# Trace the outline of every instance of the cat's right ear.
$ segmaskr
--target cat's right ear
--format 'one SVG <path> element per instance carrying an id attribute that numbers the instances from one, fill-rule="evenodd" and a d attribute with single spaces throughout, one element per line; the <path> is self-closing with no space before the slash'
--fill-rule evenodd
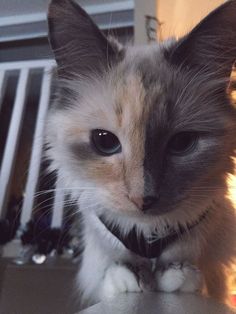
<path id="1" fill-rule="evenodd" d="M 188 34 L 167 50 L 166 57 L 173 64 L 179 66 L 194 73 L 194 72 L 212 75 L 213 78 L 224 79 L 228 79 L 232 70 L 232 67 L 236 59 L 236 0 L 229 0 L 214 10 L 207 16 Z"/>
<path id="2" fill-rule="evenodd" d="M 95 24 L 87 13 L 77 4 L 72 0 L 52 0 L 49 6 L 48 16 L 49 36 L 49 41 L 55 56 L 56 61 L 58 65 L 58 73 L 60 77 L 66 78 L 70 78 L 76 75 L 89 77 L 92 74 L 98 74 L 110 67 L 115 61 L 121 57 L 122 53 L 122 49 L 118 46 L 108 40 Z"/>

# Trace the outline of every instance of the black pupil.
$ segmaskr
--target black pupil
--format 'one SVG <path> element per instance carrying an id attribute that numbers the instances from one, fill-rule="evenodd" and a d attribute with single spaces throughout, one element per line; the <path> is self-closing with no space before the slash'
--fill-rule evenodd
<path id="1" fill-rule="evenodd" d="M 190 151 L 195 145 L 197 137 L 195 133 L 193 132 L 181 132 L 183 133 L 176 134 L 171 140 L 169 144 L 169 148 L 172 153 L 185 153 Z"/>
<path id="2" fill-rule="evenodd" d="M 104 155 L 111 155 L 117 153 L 121 151 L 121 146 L 119 141 L 117 137 L 112 133 L 108 131 L 104 130 L 97 129 L 92 131 L 92 140 L 95 147 L 98 152 Z"/>

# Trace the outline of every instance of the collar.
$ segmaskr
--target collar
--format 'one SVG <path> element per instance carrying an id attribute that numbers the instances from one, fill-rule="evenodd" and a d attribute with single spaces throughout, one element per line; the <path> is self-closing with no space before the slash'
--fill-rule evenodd
<path id="1" fill-rule="evenodd" d="M 119 227 L 110 222 L 106 219 L 104 214 L 99 216 L 100 221 L 101 221 L 108 231 L 112 233 L 127 249 L 136 254 L 142 257 L 149 258 L 158 258 L 165 249 L 170 245 L 180 238 L 180 236 L 185 234 L 198 225 L 205 219 L 209 211 L 208 208 L 204 213 L 199 216 L 193 223 L 184 225 L 179 224 L 177 228 L 169 227 L 167 224 L 167 235 L 163 237 L 159 238 L 157 232 L 152 233 L 146 238 L 142 232 L 137 231 L 137 226 L 135 225 L 126 235 L 122 234 Z M 152 240 L 156 238 L 159 239 Z"/>

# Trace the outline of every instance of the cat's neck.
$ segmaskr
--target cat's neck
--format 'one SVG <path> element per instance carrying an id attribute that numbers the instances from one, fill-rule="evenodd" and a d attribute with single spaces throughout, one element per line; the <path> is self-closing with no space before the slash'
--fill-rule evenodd
<path id="1" fill-rule="evenodd" d="M 158 258 L 165 249 L 169 246 L 175 242 L 182 236 L 196 227 L 206 218 L 209 212 L 208 207 L 197 219 L 190 224 L 190 222 L 184 226 L 179 224 L 178 228 L 166 227 L 166 235 L 160 237 L 158 234 L 158 230 L 149 234 L 149 236 L 145 236 L 142 232 L 138 232 L 136 225 L 134 225 L 130 231 L 126 234 L 122 233 L 121 228 L 113 223 L 108 221 L 105 215 L 100 215 L 99 218 L 108 231 L 118 239 L 127 249 L 136 254 L 142 257 L 149 258 Z"/>

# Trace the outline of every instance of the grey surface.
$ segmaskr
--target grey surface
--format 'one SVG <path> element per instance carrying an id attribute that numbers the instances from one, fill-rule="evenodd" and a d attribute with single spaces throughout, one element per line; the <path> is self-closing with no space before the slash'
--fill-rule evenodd
<path id="1" fill-rule="evenodd" d="M 75 314 L 78 310 L 78 292 L 75 288 L 75 279 L 77 271 L 77 266 L 68 261 L 60 260 L 52 261 L 43 265 L 31 265 L 15 266 L 11 261 L 4 259 L 0 259 L 0 314 Z M 165 294 L 132 293 L 120 295 L 108 302 L 102 302 L 78 313 L 83 314 L 180 314 L 230 314 L 235 313 L 223 305 L 219 304 L 214 301 L 202 297 L 189 294 Z"/>
<path id="2" fill-rule="evenodd" d="M 220 304 L 210 299 L 191 294 L 179 294 L 147 293 L 139 294 L 135 293 L 121 295 L 112 300 L 100 303 L 78 313 L 81 314 L 231 314 L 235 312 L 222 304 Z"/>
<path id="3" fill-rule="evenodd" d="M 13 264 L 9 261 L 0 259 L 0 314 L 74 314 L 79 308 L 77 303 L 78 299 L 78 292 L 75 288 L 75 279 L 77 271 L 77 267 L 69 261 L 55 261 L 55 262 L 42 265 L 26 265 L 18 266 Z"/>

